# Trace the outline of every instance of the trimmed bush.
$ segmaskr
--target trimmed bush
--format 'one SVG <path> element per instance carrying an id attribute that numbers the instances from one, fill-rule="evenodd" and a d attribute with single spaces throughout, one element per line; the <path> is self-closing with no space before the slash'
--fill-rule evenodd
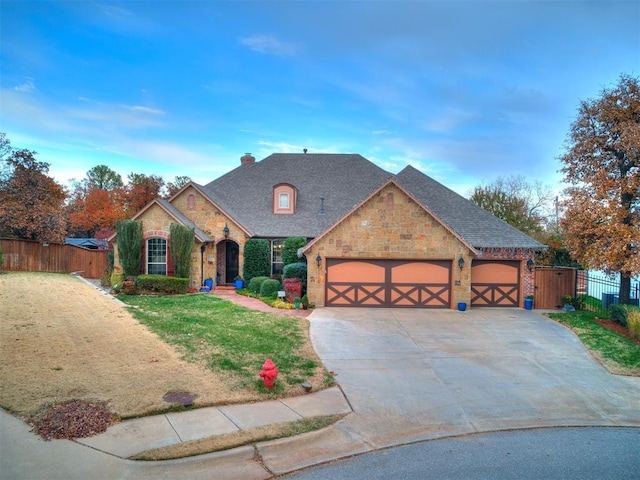
<path id="1" fill-rule="evenodd" d="M 260 288 L 260 296 L 265 297 L 273 298 L 277 298 L 277 294 L 281 287 L 280 282 L 274 279 L 268 279 L 263 281 Z"/>
<path id="2" fill-rule="evenodd" d="M 175 276 L 179 278 L 189 278 L 191 273 L 191 256 L 195 238 L 194 228 L 190 228 L 173 222 L 170 226 L 169 248 L 175 271 Z"/>
<path id="3" fill-rule="evenodd" d="M 271 248 L 268 240 L 262 239 L 251 238 L 247 240 L 244 249 L 244 269 L 243 273 L 245 282 L 249 282 L 253 278 L 259 276 L 269 276 L 271 271 Z"/>
<path id="4" fill-rule="evenodd" d="M 247 289 L 250 291 L 255 294 L 259 294 L 260 292 L 261 286 L 263 282 L 269 279 L 269 277 L 265 276 L 257 276 L 259 277 L 254 277 L 248 282 Z"/>
<path id="5" fill-rule="evenodd" d="M 303 262 L 299 262 L 295 263 L 292 263 L 284 266 L 283 271 L 283 278 L 298 278 L 302 280 L 303 284 L 307 283 L 306 282 L 307 274 L 307 264 Z"/>
<path id="6" fill-rule="evenodd" d="M 169 294 L 183 294 L 187 293 L 189 280 L 188 278 L 170 277 L 162 275 L 141 275 L 137 277 L 137 289 L 142 292 Z"/>
<path id="7" fill-rule="evenodd" d="M 140 273 L 142 258 L 143 236 L 142 223 L 134 220 L 123 220 L 117 222 L 116 226 L 117 238 L 117 245 L 119 258 L 125 277 L 135 276 Z"/>
<path id="8" fill-rule="evenodd" d="M 285 266 L 289 264 L 301 262 L 301 258 L 298 255 L 298 250 L 306 245 L 307 241 L 306 237 L 288 237 L 283 241 L 282 257 L 283 265 Z"/>
<path id="9" fill-rule="evenodd" d="M 118 273 L 114 272 L 111 274 L 110 283 L 111 287 L 116 291 L 121 289 L 123 285 L 125 278 L 123 273 Z"/>
<path id="10" fill-rule="evenodd" d="M 623 326 L 623 327 L 627 327 L 627 320 L 628 310 L 629 306 L 621 304 L 613 304 L 608 307 L 611 320 Z"/>

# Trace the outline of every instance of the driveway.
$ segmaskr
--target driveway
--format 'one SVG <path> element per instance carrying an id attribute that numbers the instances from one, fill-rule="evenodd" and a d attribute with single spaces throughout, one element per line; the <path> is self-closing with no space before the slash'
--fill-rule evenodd
<path id="1" fill-rule="evenodd" d="M 640 378 L 613 376 L 594 360 L 571 331 L 536 312 L 519 309 L 472 309 L 465 312 L 442 310 L 325 308 L 314 311 L 310 318 L 312 343 L 326 367 L 335 374 L 354 411 L 320 441 L 309 440 L 306 448 L 299 444 L 300 453 L 310 457 L 311 464 L 325 461 L 324 450 L 329 443 L 344 456 L 415 441 L 486 431 L 553 426 L 640 426 Z M 264 459 L 277 471 L 287 471 L 287 465 L 268 448 L 261 450 Z"/>

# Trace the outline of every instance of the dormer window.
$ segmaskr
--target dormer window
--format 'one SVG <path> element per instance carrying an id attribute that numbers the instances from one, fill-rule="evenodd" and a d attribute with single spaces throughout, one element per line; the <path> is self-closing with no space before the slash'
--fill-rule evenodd
<path id="1" fill-rule="evenodd" d="M 296 197 L 297 190 L 292 185 L 286 184 L 275 185 L 273 192 L 273 212 L 276 214 L 291 214 L 295 213 Z"/>

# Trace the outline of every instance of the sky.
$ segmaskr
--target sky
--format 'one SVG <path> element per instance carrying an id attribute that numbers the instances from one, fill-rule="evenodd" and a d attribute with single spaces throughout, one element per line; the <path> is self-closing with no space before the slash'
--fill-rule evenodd
<path id="1" fill-rule="evenodd" d="M 605 87 L 614 87 L 622 73 L 640 77 L 640 1 L 528 1 L 524 0 L 380 1 L 278 1 L 0 1 L 0 128 L 16 147 L 38 151 L 37 159 L 50 164 L 49 174 L 62 184 L 85 178 L 87 170 L 105 164 L 126 178 L 129 173 L 156 174 L 168 181 L 184 175 L 203 185 L 240 165 L 240 156 L 250 152 L 259 160 L 275 152 L 359 153 L 393 174 L 410 164 L 466 197 L 475 186 L 515 175 L 559 189 L 562 178 L 560 161 L 569 129 L 581 101 L 597 98 Z"/>

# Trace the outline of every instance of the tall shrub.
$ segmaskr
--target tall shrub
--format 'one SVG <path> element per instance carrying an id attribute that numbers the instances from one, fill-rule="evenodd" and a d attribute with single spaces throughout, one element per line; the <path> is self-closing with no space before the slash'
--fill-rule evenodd
<path id="1" fill-rule="evenodd" d="M 140 222 L 133 220 L 123 220 L 116 223 L 118 253 L 125 277 L 134 276 L 139 275 L 142 258 L 143 235 L 142 226 Z"/>
<path id="2" fill-rule="evenodd" d="M 282 255 L 283 267 L 289 264 L 301 262 L 302 259 L 298 256 L 298 250 L 303 247 L 307 244 L 307 239 L 304 237 L 297 236 L 299 237 L 289 237 L 285 239 L 283 243 Z"/>
<path id="3" fill-rule="evenodd" d="M 260 239 L 250 238 L 246 243 L 244 249 L 244 278 L 245 282 L 249 282 L 253 277 L 260 276 L 270 276 L 271 267 L 271 263 L 270 259 L 271 255 L 271 251 L 269 241 L 265 239 Z"/>
<path id="4" fill-rule="evenodd" d="M 171 257 L 174 267 L 176 277 L 183 278 L 189 278 L 191 269 L 191 256 L 195 237 L 194 228 L 190 228 L 173 222 L 170 226 L 170 236 L 169 240 Z"/>

